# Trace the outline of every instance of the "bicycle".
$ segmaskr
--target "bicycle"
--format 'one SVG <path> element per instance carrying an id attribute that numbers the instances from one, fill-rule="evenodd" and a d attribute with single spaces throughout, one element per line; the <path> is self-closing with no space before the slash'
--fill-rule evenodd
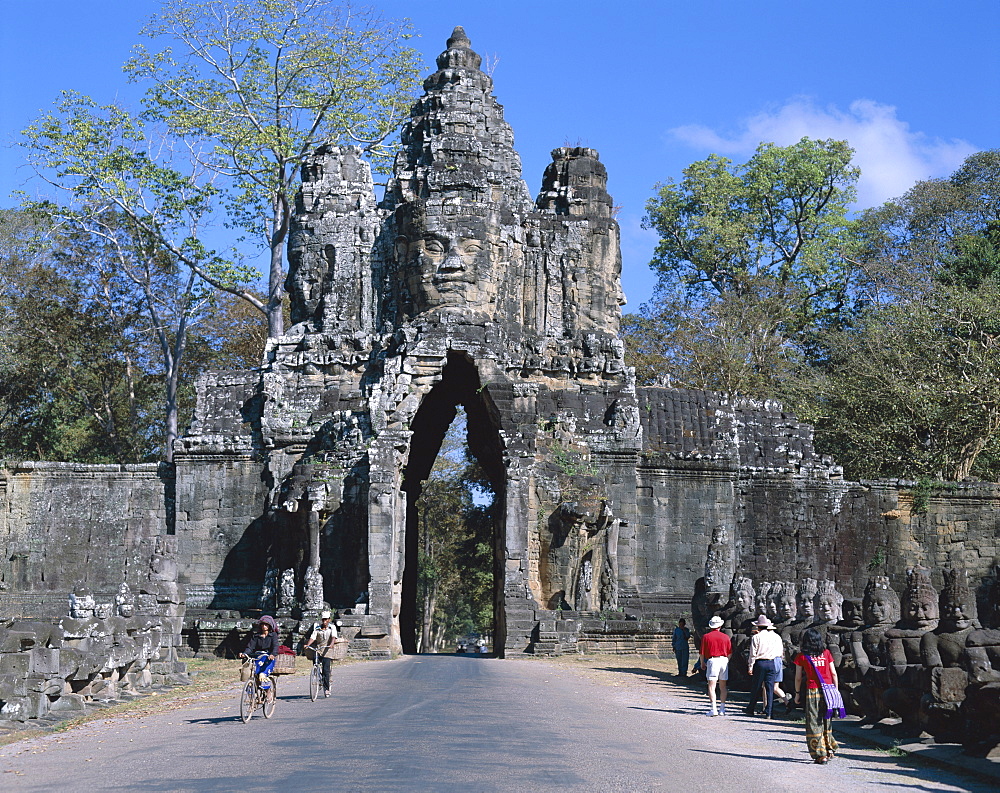
<path id="1" fill-rule="evenodd" d="M 310 672 L 309 687 L 310 700 L 314 702 L 319 698 L 319 693 L 322 687 L 322 673 L 321 654 L 311 647 L 309 649 L 312 655 L 312 667 Z"/>
<path id="2" fill-rule="evenodd" d="M 250 665 L 250 678 L 241 690 L 240 699 L 240 716 L 243 722 L 247 723 L 258 708 L 262 711 L 264 718 L 272 718 L 277 699 L 276 684 L 276 676 L 270 675 L 270 688 L 265 690 L 260 687 L 259 676 L 255 671 L 256 665 L 253 659 L 248 658 L 244 663 Z M 265 654 L 261 653 L 258 658 Z"/>

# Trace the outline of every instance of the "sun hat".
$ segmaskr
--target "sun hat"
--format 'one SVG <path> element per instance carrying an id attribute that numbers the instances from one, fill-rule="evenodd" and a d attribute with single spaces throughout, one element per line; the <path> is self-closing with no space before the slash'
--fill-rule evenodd
<path id="1" fill-rule="evenodd" d="M 761 614 L 753 624 L 758 627 L 765 628 L 772 628 L 773 624 L 766 615 Z"/>
<path id="2" fill-rule="evenodd" d="M 323 611 L 322 611 L 320 615 L 321 619 L 330 619 L 332 616 L 331 612 L 327 610 Z"/>
<path id="3" fill-rule="evenodd" d="M 716 615 L 711 618 L 708 623 L 708 627 L 712 629 L 720 628 L 723 624 L 723 619 Z"/>

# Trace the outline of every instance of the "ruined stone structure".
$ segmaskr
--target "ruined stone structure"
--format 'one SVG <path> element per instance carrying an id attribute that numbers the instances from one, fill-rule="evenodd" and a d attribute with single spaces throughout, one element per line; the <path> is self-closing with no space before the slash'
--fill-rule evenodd
<path id="1" fill-rule="evenodd" d="M 446 429 L 460 405 L 467 411 L 470 448 L 488 474 L 500 505 L 495 531 L 496 633 L 500 652 L 556 652 L 577 647 L 656 647 L 663 622 L 684 610 L 713 532 L 720 533 L 729 567 L 709 596 L 725 600 L 735 566 L 763 580 L 829 579 L 846 595 L 861 596 L 871 559 L 892 547 L 900 519 L 898 488 L 843 483 L 840 468 L 813 452 L 810 429 L 782 412 L 781 406 L 684 389 L 635 387 L 618 334 L 621 306 L 619 233 L 598 152 L 587 148 L 556 148 L 535 201 L 529 196 L 508 124 L 463 30 L 457 28 L 403 131 L 391 179 L 382 201 L 376 199 L 368 166 L 353 148 L 324 147 L 306 164 L 289 241 L 291 329 L 269 345 L 262 371 L 213 374 L 199 381 L 196 420 L 176 451 L 177 530 L 191 606 L 226 610 L 276 606 L 280 614 L 311 614 L 325 602 L 343 610 L 357 633 L 351 652 L 378 656 L 414 648 L 417 501 Z M 908 548 L 905 562 L 885 568 L 898 579 L 914 555 Z"/>
<path id="2" fill-rule="evenodd" d="M 915 510 L 905 482 L 845 483 L 839 467 L 813 450 L 811 430 L 773 404 L 683 388 L 636 388 L 619 337 L 621 296 L 618 233 L 604 167 L 592 148 L 558 147 L 532 201 L 501 107 L 463 30 L 456 29 L 405 126 L 388 189 L 377 200 L 368 166 L 354 148 L 324 147 L 305 166 L 289 241 L 289 293 L 293 326 L 269 345 L 259 371 L 211 373 L 198 381 L 195 420 L 176 448 L 174 468 L 10 464 L 0 471 L 0 618 L 58 617 L 78 581 L 85 581 L 101 602 L 113 602 L 128 566 L 140 569 L 137 540 L 165 534 L 177 543 L 178 580 L 187 590 L 188 626 L 209 650 L 262 610 L 277 613 L 285 625 L 310 618 L 326 603 L 341 611 L 352 654 L 381 657 L 414 647 L 418 499 L 444 433 L 460 406 L 467 412 L 469 447 L 489 476 L 499 505 L 494 535 L 496 650 L 509 653 L 604 649 L 635 653 L 668 649 L 670 621 L 688 608 L 714 535 L 720 573 L 701 583 L 705 609 L 724 606 L 732 589 L 754 598 L 734 577 L 753 579 L 757 597 L 790 637 L 797 629 L 799 582 L 807 578 L 848 599 L 863 595 L 871 568 L 902 591 L 908 566 L 966 567 L 977 587 L 999 553 L 1000 489 L 993 485 L 965 485 Z"/>

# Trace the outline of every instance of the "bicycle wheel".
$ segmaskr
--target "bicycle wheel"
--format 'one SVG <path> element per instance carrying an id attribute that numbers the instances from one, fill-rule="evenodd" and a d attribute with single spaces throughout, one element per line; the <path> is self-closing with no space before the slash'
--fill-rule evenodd
<path id="1" fill-rule="evenodd" d="M 266 691 L 262 692 L 263 696 L 262 711 L 265 718 L 270 718 L 273 714 L 276 702 L 277 695 L 276 686 L 276 677 L 272 675 L 270 688 Z"/>
<path id="2" fill-rule="evenodd" d="M 240 716 L 243 722 L 247 723 L 252 716 L 257 704 L 255 684 L 253 679 L 245 684 L 241 691 L 240 700 Z"/>
<path id="3" fill-rule="evenodd" d="M 310 674 L 309 691 L 311 701 L 315 702 L 318 697 L 321 685 L 321 680 L 320 667 L 314 663 Z"/>

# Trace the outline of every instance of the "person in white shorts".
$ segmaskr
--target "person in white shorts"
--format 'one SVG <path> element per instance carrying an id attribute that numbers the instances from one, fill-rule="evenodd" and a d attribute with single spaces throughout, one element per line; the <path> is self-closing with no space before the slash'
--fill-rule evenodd
<path id="1" fill-rule="evenodd" d="M 709 716 L 726 715 L 725 704 L 727 696 L 728 666 L 732 651 L 731 638 L 719 630 L 723 624 L 723 620 L 717 615 L 710 619 L 708 625 L 710 629 L 702 638 L 700 653 L 701 663 L 706 672 L 710 705 Z M 716 703 L 716 684 L 719 688 L 718 707 Z"/>

